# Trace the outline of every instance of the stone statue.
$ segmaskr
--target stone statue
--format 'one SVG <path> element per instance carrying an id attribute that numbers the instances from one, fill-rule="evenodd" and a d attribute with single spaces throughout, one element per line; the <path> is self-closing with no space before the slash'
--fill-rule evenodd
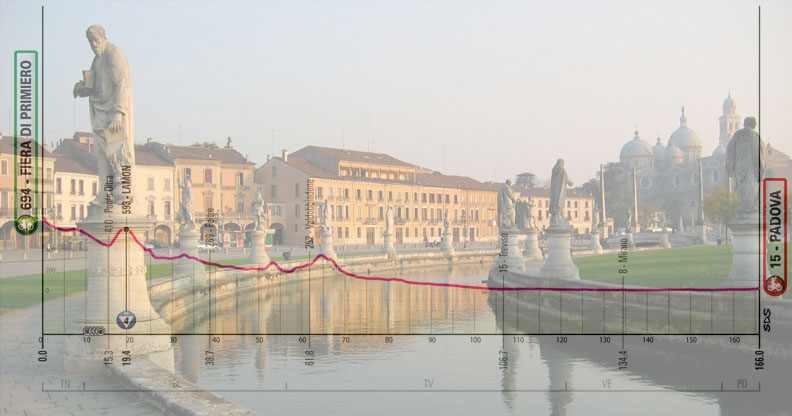
<path id="1" fill-rule="evenodd" d="M 537 229 L 536 219 L 533 215 L 533 209 L 536 205 L 534 201 L 529 197 L 526 203 L 525 226 L 526 230 Z"/>
<path id="2" fill-rule="evenodd" d="M 595 228 L 599 227 L 600 223 L 600 212 L 599 208 L 596 204 L 594 207 L 593 224 L 594 228 Z"/>
<path id="3" fill-rule="evenodd" d="M 332 233 L 332 210 L 331 205 L 326 201 L 323 206 L 322 213 L 322 223 L 321 228 L 329 233 Z"/>
<path id="4" fill-rule="evenodd" d="M 510 229 L 515 229 L 515 197 L 511 187 L 511 183 L 510 179 L 507 179 L 504 186 L 501 189 L 498 196 L 498 225 L 501 230 Z"/>
<path id="5" fill-rule="evenodd" d="M 268 228 L 267 219 L 267 214 L 265 201 L 263 199 L 260 188 L 255 199 L 252 204 L 252 209 L 255 220 L 255 226 L 254 230 L 258 231 Z"/>
<path id="6" fill-rule="evenodd" d="M 113 44 L 107 41 L 104 28 L 99 25 L 92 25 L 87 30 L 86 34 L 89 44 L 95 55 L 90 71 L 84 71 L 84 80 L 77 82 L 73 89 L 73 97 L 88 97 L 95 155 L 97 159 L 100 183 L 104 183 L 107 177 L 112 177 L 114 202 L 119 203 L 125 198 L 122 192 L 122 168 L 133 166 L 135 162 L 134 147 L 134 121 L 132 88 L 128 63 L 123 53 Z M 101 205 L 105 197 L 99 193 L 91 205 Z"/>
<path id="7" fill-rule="evenodd" d="M 394 218 L 393 207 L 389 206 L 386 213 L 386 232 L 392 232 L 394 228 Z"/>
<path id="8" fill-rule="evenodd" d="M 448 211 L 447 208 L 444 212 L 444 217 L 443 222 L 444 232 L 450 229 L 450 223 L 448 217 Z"/>
<path id="9" fill-rule="evenodd" d="M 564 212 L 566 197 L 566 187 L 573 185 L 566 172 L 563 159 L 559 159 L 552 170 L 551 183 L 550 202 L 551 224 L 566 224 L 567 222 L 564 216 Z"/>
<path id="10" fill-rule="evenodd" d="M 196 228 L 194 217 L 194 212 L 192 190 L 190 177 L 186 176 L 184 180 L 184 184 L 182 188 L 181 203 L 177 214 L 180 224 L 180 231 L 194 231 Z"/>
<path id="11" fill-rule="evenodd" d="M 661 232 L 666 230 L 667 222 L 666 216 L 664 212 L 662 212 L 657 214 L 658 220 L 658 227 L 661 228 Z"/>
<path id="12" fill-rule="evenodd" d="M 737 221 L 744 221 L 758 218 L 759 204 L 760 182 L 765 172 L 765 164 L 767 156 L 766 147 L 756 131 L 756 118 L 747 116 L 744 120 L 744 127 L 736 132 L 728 144 L 726 150 L 726 166 L 728 174 L 734 179 L 735 189 L 740 202 L 740 206 L 737 217 Z"/>

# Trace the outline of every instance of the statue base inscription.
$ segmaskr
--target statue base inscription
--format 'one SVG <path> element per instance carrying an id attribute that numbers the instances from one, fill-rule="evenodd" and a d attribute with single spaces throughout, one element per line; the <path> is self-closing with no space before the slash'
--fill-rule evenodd
<path id="1" fill-rule="evenodd" d="M 501 230 L 499 236 L 499 245 L 500 251 L 496 263 L 496 267 L 504 268 L 509 271 L 516 272 L 521 272 L 525 271 L 525 267 L 523 258 L 519 248 L 519 236 L 520 232 L 516 229 L 509 229 L 505 230 Z"/>
<path id="2" fill-rule="evenodd" d="M 66 370 L 82 373 L 97 373 L 104 370 L 106 358 L 111 354 L 119 363 L 125 354 L 134 357 L 145 357 L 166 369 L 174 372 L 174 358 L 170 340 L 171 328 L 151 305 L 146 278 L 147 269 L 145 259 L 145 253 L 134 240 L 141 243 L 146 231 L 154 224 L 143 216 L 127 215 L 115 212 L 93 216 L 76 225 L 105 243 L 110 242 L 119 228 L 123 230 L 109 248 L 87 239 L 88 246 L 86 264 L 87 286 L 85 310 L 77 312 L 80 318 L 69 323 L 68 333 L 83 333 L 90 328 L 89 335 L 100 327 L 107 338 L 86 344 L 81 336 L 66 337 L 64 353 L 64 366 Z M 148 334 L 136 338 L 135 334 Z M 127 341 L 131 336 L 135 342 Z M 105 228 L 111 223 L 113 228 Z"/>
<path id="3" fill-rule="evenodd" d="M 538 246 L 538 234 L 537 230 L 533 229 L 526 230 L 525 249 L 523 255 L 524 259 L 528 261 L 542 261 L 542 253 Z"/>
<path id="4" fill-rule="evenodd" d="M 191 259 L 183 257 L 177 261 L 174 267 L 174 275 L 181 278 L 174 282 L 174 289 L 180 289 L 188 287 L 204 286 L 207 282 L 205 268 L 202 264 Z M 180 252 L 194 257 L 198 257 L 198 249 L 199 233 L 196 231 L 191 231 L 183 230 L 178 233 L 179 249 Z"/>
<path id="5" fill-rule="evenodd" d="M 266 252 L 266 238 L 267 234 L 265 230 L 248 231 L 249 240 L 251 243 L 251 247 L 250 254 L 248 258 L 248 264 L 261 266 L 265 266 L 270 263 L 270 258 Z"/>
<path id="6" fill-rule="evenodd" d="M 730 287 L 755 287 L 760 285 L 761 266 L 761 249 L 760 245 L 761 239 L 760 235 L 761 231 L 756 223 L 735 223 L 728 226 L 732 232 L 733 238 L 733 253 L 732 270 L 723 286 Z"/>
<path id="7" fill-rule="evenodd" d="M 545 277 L 571 279 L 580 279 L 579 274 L 579 270 L 572 260 L 571 253 L 571 239 L 572 231 L 569 225 L 553 225 L 547 231 L 547 238 L 548 256 L 540 271 L 540 276 Z"/>

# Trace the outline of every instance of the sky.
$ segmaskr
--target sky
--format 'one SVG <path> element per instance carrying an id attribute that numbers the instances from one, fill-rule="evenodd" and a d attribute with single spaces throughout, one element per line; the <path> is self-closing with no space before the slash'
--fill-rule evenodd
<path id="1" fill-rule="evenodd" d="M 154 140 L 184 145 L 211 140 L 222 146 L 229 135 L 235 148 L 261 165 L 268 154 L 315 145 L 388 153 L 399 159 L 450 174 L 470 176 L 481 181 L 502 181 L 526 170 L 546 179 L 557 159 L 562 157 L 576 186 L 593 177 L 600 163 L 617 160 L 621 146 L 632 138 L 636 129 L 651 146 L 659 136 L 664 144 L 679 125 L 680 107 L 685 106 L 689 126 L 698 133 L 706 156 L 717 146 L 718 121 L 726 95 L 731 91 L 741 116 L 759 116 L 759 8 L 761 4 L 761 135 L 775 147 L 792 154 L 788 113 L 792 106 L 792 47 L 792 1 L 561 1 L 360 1 L 100 2 L 3 0 L 0 4 L 0 62 L 0 131 L 9 135 L 13 101 L 13 51 L 41 46 L 41 8 L 44 4 L 44 136 L 48 142 L 90 129 L 87 99 L 72 99 L 72 87 L 94 58 L 84 36 L 88 25 L 103 24 L 109 39 L 124 52 L 130 65 L 134 93 L 136 141 Z"/>

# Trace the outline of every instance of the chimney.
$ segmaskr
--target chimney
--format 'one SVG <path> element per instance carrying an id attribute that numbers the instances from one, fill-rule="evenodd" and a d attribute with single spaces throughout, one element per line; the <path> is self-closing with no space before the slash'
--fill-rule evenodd
<path id="1" fill-rule="evenodd" d="M 282 158 L 284 162 L 288 162 L 288 150 L 286 149 L 282 149 Z"/>
<path id="2" fill-rule="evenodd" d="M 146 140 L 146 143 L 150 143 L 152 142 L 152 138 L 150 137 L 149 136 Z"/>
<path id="3" fill-rule="evenodd" d="M 267 162 L 270 161 L 271 157 L 271 155 L 269 154 L 266 155 L 266 160 Z"/>

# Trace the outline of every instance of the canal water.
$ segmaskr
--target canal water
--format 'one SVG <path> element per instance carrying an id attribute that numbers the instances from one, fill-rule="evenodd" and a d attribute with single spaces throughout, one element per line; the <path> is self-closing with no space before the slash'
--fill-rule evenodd
<path id="1" fill-rule="evenodd" d="M 635 414 L 652 415 L 787 414 L 787 397 L 729 390 L 758 389 L 758 379 L 753 372 L 751 351 L 704 345 L 687 345 L 678 338 L 655 337 L 650 344 L 643 337 L 555 335 L 528 336 L 504 335 L 503 310 L 517 305 L 497 301 L 499 294 L 484 290 L 409 285 L 401 282 L 358 281 L 327 268 L 314 270 L 310 280 L 268 286 L 213 303 L 210 315 L 174 322 L 174 332 L 213 335 L 181 336 L 175 344 L 177 374 L 261 414 L 361 414 L 395 415 L 410 414 L 447 414 L 460 415 L 513 414 L 594 415 Z M 462 267 L 384 272 L 377 276 L 446 283 L 483 285 L 492 265 L 485 264 Z M 626 364 L 620 370 L 624 351 Z"/>

